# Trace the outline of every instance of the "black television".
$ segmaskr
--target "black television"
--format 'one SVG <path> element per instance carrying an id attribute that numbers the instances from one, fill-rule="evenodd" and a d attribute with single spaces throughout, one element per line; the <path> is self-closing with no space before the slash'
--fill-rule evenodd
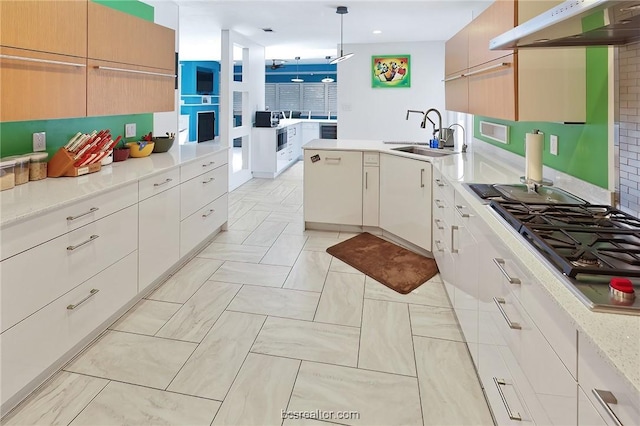
<path id="1" fill-rule="evenodd" d="M 213 93 L 213 72 L 210 70 L 198 68 L 196 71 L 196 93 L 202 95 L 209 95 Z"/>

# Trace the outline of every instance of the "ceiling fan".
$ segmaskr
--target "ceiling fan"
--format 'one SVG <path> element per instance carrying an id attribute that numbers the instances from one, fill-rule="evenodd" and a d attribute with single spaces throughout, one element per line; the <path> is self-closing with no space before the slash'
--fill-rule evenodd
<path id="1" fill-rule="evenodd" d="M 270 69 L 275 70 L 283 67 L 286 65 L 284 65 L 286 61 L 284 60 L 276 59 L 272 59 L 272 64 L 270 67 Z"/>

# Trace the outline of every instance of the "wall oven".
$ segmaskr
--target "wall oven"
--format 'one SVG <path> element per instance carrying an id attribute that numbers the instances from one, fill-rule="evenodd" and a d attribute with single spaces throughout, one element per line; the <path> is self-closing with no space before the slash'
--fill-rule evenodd
<path id="1" fill-rule="evenodd" d="M 276 131 L 277 139 L 276 152 L 283 150 L 287 147 L 288 139 L 287 131 L 286 127 L 282 128 L 278 128 Z"/>

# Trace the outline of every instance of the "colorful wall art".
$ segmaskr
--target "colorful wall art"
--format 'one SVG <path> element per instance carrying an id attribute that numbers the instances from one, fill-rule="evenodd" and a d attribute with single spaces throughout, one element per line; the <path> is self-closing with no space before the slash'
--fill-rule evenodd
<path id="1" fill-rule="evenodd" d="M 411 76 L 410 65 L 410 55 L 377 55 L 372 57 L 372 88 L 406 88 L 410 87 L 410 80 Z"/>

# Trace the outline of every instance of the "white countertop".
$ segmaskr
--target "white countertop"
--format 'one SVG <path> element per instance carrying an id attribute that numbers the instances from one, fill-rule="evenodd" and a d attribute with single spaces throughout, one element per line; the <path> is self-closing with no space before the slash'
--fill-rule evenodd
<path id="1" fill-rule="evenodd" d="M 519 183 L 519 179 L 524 173 L 524 158 L 476 140 L 467 153 L 457 153 L 442 157 L 427 157 L 391 150 L 401 145 L 385 144 L 381 141 L 363 140 L 338 140 L 316 139 L 304 145 L 302 149 L 370 151 L 388 153 L 430 162 L 440 171 L 465 198 L 468 204 L 490 227 L 530 270 L 532 275 L 537 277 L 555 301 L 567 312 L 577 328 L 590 338 L 599 348 L 603 356 L 636 390 L 640 391 L 640 316 L 610 314 L 591 311 L 569 290 L 557 272 L 542 261 L 539 254 L 509 227 L 499 220 L 491 208 L 481 202 L 461 184 L 466 183 Z M 544 176 L 553 180 L 555 185 L 584 199 L 593 203 L 610 204 L 608 191 L 545 167 Z"/>
<path id="2" fill-rule="evenodd" d="M 304 119 L 281 119 L 277 127 L 254 127 L 257 129 L 281 129 L 293 125 L 300 123 L 308 123 L 331 124 L 337 124 L 337 119 Z"/>
<path id="3" fill-rule="evenodd" d="M 102 167 L 100 171 L 86 175 L 75 177 L 48 178 L 38 181 L 34 181 L 0 192 L 0 228 L 8 225 L 80 200 L 84 198 L 94 196 L 100 192 L 117 188 L 138 180 L 196 160 L 200 157 L 223 150 L 228 151 L 229 147 L 221 147 L 219 143 L 208 142 L 206 143 L 192 143 L 181 145 L 176 144 L 166 153 L 156 153 L 144 158 L 130 158 L 123 162 L 116 162 Z"/>

